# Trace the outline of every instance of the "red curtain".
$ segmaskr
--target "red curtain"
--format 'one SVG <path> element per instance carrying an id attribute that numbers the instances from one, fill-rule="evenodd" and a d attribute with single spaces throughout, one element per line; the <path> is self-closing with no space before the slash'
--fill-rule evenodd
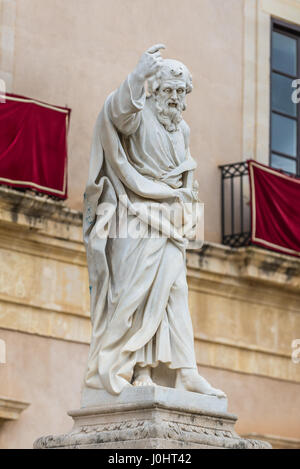
<path id="1" fill-rule="evenodd" d="M 251 237 L 252 243 L 284 254 L 288 254 L 300 257 L 300 179 L 288 176 L 281 172 L 251 160 L 248 162 L 251 193 L 252 232 Z"/>
<path id="2" fill-rule="evenodd" d="M 10 94 L 6 94 L 4 103 L 0 103 L 0 183 L 18 188 L 28 188 L 64 199 L 67 199 L 67 133 L 71 109 L 54 106 L 32 99 Z"/>

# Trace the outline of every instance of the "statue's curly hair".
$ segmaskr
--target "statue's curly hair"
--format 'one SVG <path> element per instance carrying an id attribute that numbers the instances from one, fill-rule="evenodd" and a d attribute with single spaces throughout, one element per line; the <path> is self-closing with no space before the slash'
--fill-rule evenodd
<path id="1" fill-rule="evenodd" d="M 191 92 L 193 88 L 192 81 L 192 76 L 187 67 L 182 63 L 176 60 L 170 59 L 164 59 L 163 64 L 160 70 L 152 77 L 147 80 L 148 86 L 148 92 L 150 96 L 158 91 L 159 88 L 163 79 L 172 78 L 183 78 L 186 83 L 186 92 L 187 94 Z"/>

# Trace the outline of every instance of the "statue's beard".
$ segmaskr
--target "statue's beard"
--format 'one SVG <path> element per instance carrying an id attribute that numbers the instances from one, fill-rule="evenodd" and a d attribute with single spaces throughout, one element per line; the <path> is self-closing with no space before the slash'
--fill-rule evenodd
<path id="1" fill-rule="evenodd" d="M 182 113 L 185 109 L 185 103 L 178 103 L 176 107 L 169 106 L 169 101 L 165 102 L 156 97 L 154 98 L 155 102 L 156 114 L 158 120 L 165 128 L 169 132 L 173 132 L 178 130 L 178 126 L 182 119 Z"/>

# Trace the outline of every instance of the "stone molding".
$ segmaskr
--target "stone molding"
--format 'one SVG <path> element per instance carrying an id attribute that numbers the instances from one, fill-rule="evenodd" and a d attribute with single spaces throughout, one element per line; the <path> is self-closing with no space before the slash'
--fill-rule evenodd
<path id="1" fill-rule="evenodd" d="M 253 246 L 233 249 L 222 245 L 207 243 L 200 252 L 187 252 L 187 271 L 190 295 L 190 304 L 192 315 L 195 321 L 195 345 L 197 353 L 198 364 L 252 374 L 261 375 L 293 382 L 300 382 L 299 368 L 291 360 L 291 341 L 299 336 L 300 326 L 299 317 L 300 307 L 300 259 L 280 254 Z"/>
<path id="2" fill-rule="evenodd" d="M 84 449 L 97 448 L 132 448 L 225 448 L 248 449 L 271 448 L 268 443 L 252 440 L 241 439 L 234 430 L 237 417 L 226 412 L 211 410 L 215 407 L 227 409 L 227 399 L 222 398 L 223 404 L 218 403 L 218 397 L 197 394 L 159 386 L 151 386 L 142 388 L 127 387 L 119 396 L 112 396 L 104 391 L 94 391 L 94 403 L 102 403 L 97 406 L 89 406 L 68 413 L 74 419 L 74 426 L 70 433 L 58 436 L 48 436 L 40 438 L 34 443 L 34 448 L 39 449 L 51 448 L 55 449 L 62 448 Z"/>
<path id="3" fill-rule="evenodd" d="M 213 243 L 205 243 L 201 251 L 197 253 L 190 250 L 187 254 L 187 260 L 188 274 L 196 278 L 203 277 L 203 273 L 205 273 L 222 276 L 225 281 L 233 286 L 237 285 L 241 287 L 243 283 L 254 282 L 265 289 L 266 286 L 275 287 L 280 287 L 282 291 L 287 293 L 289 297 L 294 292 L 298 298 L 300 291 L 300 259 L 294 257 L 281 254 L 254 246 L 235 248 Z"/>
<path id="4" fill-rule="evenodd" d="M 300 449 L 300 440 L 295 438 L 288 438 L 279 436 L 264 434 L 250 433 L 242 436 L 243 438 L 248 439 L 253 439 L 251 438 L 257 439 L 261 441 L 265 441 L 270 443 L 271 444 L 273 449 Z"/>
<path id="5" fill-rule="evenodd" d="M 30 405 L 29 403 L 13 399 L 5 398 L 7 397 L 0 396 L 0 423 L 5 421 L 18 420 L 22 412 Z"/>

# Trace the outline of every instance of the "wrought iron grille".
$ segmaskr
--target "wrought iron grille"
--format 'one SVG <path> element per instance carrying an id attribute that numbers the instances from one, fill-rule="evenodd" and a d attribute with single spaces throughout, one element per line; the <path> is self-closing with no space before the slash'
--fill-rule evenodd
<path id="1" fill-rule="evenodd" d="M 234 247 L 246 246 L 250 243 L 251 218 L 250 207 L 250 194 L 247 162 L 240 162 L 238 163 L 228 164 L 220 166 L 221 172 L 221 217 L 222 239 L 222 244 Z"/>

